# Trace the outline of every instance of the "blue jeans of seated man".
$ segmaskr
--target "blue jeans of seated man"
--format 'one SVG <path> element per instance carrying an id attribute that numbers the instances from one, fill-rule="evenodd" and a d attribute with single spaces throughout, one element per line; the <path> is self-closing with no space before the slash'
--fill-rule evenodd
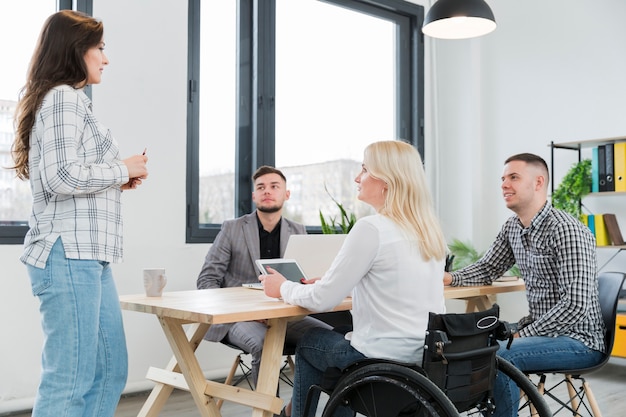
<path id="1" fill-rule="evenodd" d="M 578 340 L 566 336 L 553 337 L 533 336 L 531 337 L 523 337 L 514 339 L 510 349 L 506 349 L 507 341 L 500 342 L 500 348 L 496 354 L 507 360 L 522 371 L 529 370 L 540 370 L 577 369 L 595 365 L 603 359 L 603 353 L 591 349 Z M 519 387 L 509 378 L 498 371 L 494 392 L 496 408 L 494 417 L 518 416 L 520 392 Z"/>
<path id="2" fill-rule="evenodd" d="M 43 270 L 27 264 L 33 294 L 39 298 L 41 319 L 44 341 L 42 357 L 42 374 L 32 414 L 33 417 L 113 417 L 126 381 L 128 366 L 126 344 L 119 299 L 109 264 L 101 261 L 66 259 L 61 239 L 57 239 Z"/>
<path id="3" fill-rule="evenodd" d="M 346 340 L 343 334 L 331 330 L 319 329 L 312 329 L 303 336 L 298 343 L 296 354 L 294 383 L 292 401 L 292 417 L 301 417 L 304 413 L 304 408 L 307 394 L 310 386 L 321 383 L 326 369 L 332 367 L 344 368 L 356 361 L 366 357 L 350 345 L 350 341 Z M 308 416 L 314 416 L 319 398 L 318 394 L 312 402 Z M 344 409 L 335 414 L 336 417 L 353 416 L 353 411 Z"/>

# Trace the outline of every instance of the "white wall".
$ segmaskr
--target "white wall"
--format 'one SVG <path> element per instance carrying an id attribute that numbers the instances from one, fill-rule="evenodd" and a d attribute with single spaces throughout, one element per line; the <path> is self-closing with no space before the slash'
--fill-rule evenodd
<path id="1" fill-rule="evenodd" d="M 625 28 L 626 4 L 619 0 L 598 2 L 490 0 L 499 28 L 493 33 L 480 39 L 452 41 L 426 39 L 426 158 L 446 236 L 474 242 L 478 248 L 485 249 L 509 214 L 501 200 L 499 185 L 503 159 L 517 152 L 534 152 L 549 160 L 549 141 L 578 140 L 626 135 L 626 79 Z M 186 84 L 187 20 L 186 2 L 95 0 L 94 15 L 105 21 L 106 51 L 111 62 L 105 71 L 102 85 L 93 87 L 94 109 L 100 120 L 111 129 L 120 144 L 123 156 L 148 149 L 150 177 L 139 190 L 124 193 L 125 243 L 125 263 L 113 266 L 119 294 L 141 293 L 141 269 L 145 267 L 166 267 L 168 275 L 168 290 L 193 289 L 208 245 L 185 245 Z M 18 262 L 21 246 L 0 246 L 0 326 L 4 343 L 0 343 L 0 412 L 31 407 L 37 384 L 42 340 L 36 299 L 31 296 L 25 267 Z M 124 312 L 130 359 L 128 392 L 151 386 L 144 378 L 147 367 L 164 365 L 171 355 L 155 316 Z M 227 348 L 208 343 L 200 346 L 202 362 L 209 376 L 223 375 L 234 355 Z M 626 213 L 623 198 L 603 197 L 595 210 L 617 213 L 622 228 L 626 231 Z M 524 307 L 522 295 L 501 296 L 505 319 L 514 319 Z M 622 255 L 608 267 L 625 269 L 626 256 Z M 559 155 L 563 175 L 573 158 Z M 605 258 L 608 251 L 602 250 L 599 257 Z"/>

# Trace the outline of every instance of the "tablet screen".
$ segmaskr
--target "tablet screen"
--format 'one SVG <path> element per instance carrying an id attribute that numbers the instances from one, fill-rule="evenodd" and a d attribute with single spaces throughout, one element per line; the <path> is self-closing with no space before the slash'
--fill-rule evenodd
<path id="1" fill-rule="evenodd" d="M 267 274 L 266 267 L 270 267 L 282 274 L 288 280 L 296 282 L 301 282 L 301 279 L 306 278 L 306 276 L 296 261 L 292 259 L 263 259 L 256 261 L 258 267 L 262 274 Z"/>

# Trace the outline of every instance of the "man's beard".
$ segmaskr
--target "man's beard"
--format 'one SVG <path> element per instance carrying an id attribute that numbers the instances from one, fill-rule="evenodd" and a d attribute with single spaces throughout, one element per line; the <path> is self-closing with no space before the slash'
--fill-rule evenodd
<path id="1" fill-rule="evenodd" d="M 260 212 L 267 213 L 275 213 L 281 210 L 282 209 L 282 205 L 280 206 L 261 207 L 257 207 L 257 208 Z"/>

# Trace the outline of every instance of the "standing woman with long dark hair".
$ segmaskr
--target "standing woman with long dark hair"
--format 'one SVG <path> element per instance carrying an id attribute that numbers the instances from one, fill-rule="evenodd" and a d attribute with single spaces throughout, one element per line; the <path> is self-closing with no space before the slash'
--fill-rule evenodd
<path id="1" fill-rule="evenodd" d="M 103 26 L 101 22 L 81 12 L 65 10 L 52 14 L 44 24 L 30 64 L 26 84 L 22 90 L 16 113 L 16 134 L 12 149 L 17 177 L 30 180 L 33 205 L 21 261 L 26 264 L 33 292 L 39 299 L 43 334 L 42 373 L 32 415 L 36 417 L 72 417 L 113 416 L 127 377 L 127 352 L 119 300 L 109 263 L 122 261 L 122 222 L 120 197 L 123 190 L 134 189 L 147 177 L 146 156 L 137 154 L 121 161 L 117 144 L 109 131 L 97 121 L 92 112 L 92 102 L 83 90 L 85 86 L 100 83 L 103 69 L 109 63 L 104 51 Z"/>

